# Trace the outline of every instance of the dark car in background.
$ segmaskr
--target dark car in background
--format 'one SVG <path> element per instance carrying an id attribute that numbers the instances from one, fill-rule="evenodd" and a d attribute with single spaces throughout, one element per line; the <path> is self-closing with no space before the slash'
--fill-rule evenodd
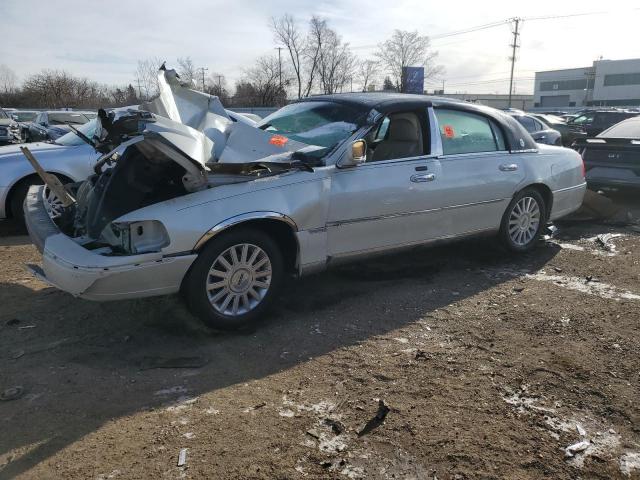
<path id="1" fill-rule="evenodd" d="M 595 109 L 581 112 L 578 116 L 567 122 L 567 125 L 574 130 L 586 133 L 587 137 L 593 137 L 599 134 L 608 128 L 628 118 L 640 115 L 640 113 L 626 110 L 608 109 Z"/>
<path id="2" fill-rule="evenodd" d="M 574 141 L 579 138 L 586 138 L 586 133 L 580 130 L 572 128 L 559 116 L 548 114 L 531 114 L 537 119 L 548 126 L 548 127 L 557 131 L 561 134 L 562 145 L 567 146 L 571 146 Z"/>
<path id="3" fill-rule="evenodd" d="M 640 115 L 625 120 L 609 128 L 595 137 L 577 140 L 573 146 L 582 156 L 586 170 L 586 178 L 590 188 L 595 189 L 602 187 L 629 187 L 640 188 Z"/>
<path id="4" fill-rule="evenodd" d="M 552 128 L 539 120 L 532 115 L 521 113 L 508 112 L 511 116 L 523 126 L 531 135 L 534 140 L 538 143 L 553 145 L 562 145 L 562 140 L 560 132 Z"/>
<path id="5" fill-rule="evenodd" d="M 29 126 L 24 139 L 26 142 L 54 140 L 71 131 L 69 124 L 77 127 L 86 123 L 91 119 L 95 117 L 95 113 L 91 112 L 69 111 L 43 111 L 38 113 L 37 117 Z"/>
<path id="6" fill-rule="evenodd" d="M 37 111 L 26 111 L 18 110 L 11 113 L 11 117 L 14 119 L 17 124 L 16 129 L 18 140 L 22 141 L 25 139 L 30 125 L 35 119 L 38 113 Z"/>

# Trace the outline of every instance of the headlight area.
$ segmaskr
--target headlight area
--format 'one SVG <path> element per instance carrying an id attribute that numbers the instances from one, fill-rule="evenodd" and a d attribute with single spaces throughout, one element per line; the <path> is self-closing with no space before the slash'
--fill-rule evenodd
<path id="1" fill-rule="evenodd" d="M 102 239 L 112 246 L 112 254 L 117 255 L 134 255 L 147 253 L 158 252 L 170 244 L 170 239 L 167 231 L 163 224 L 159 221 L 153 220 L 144 220 L 146 221 L 123 222 L 113 222 L 106 228 L 102 231 Z"/>

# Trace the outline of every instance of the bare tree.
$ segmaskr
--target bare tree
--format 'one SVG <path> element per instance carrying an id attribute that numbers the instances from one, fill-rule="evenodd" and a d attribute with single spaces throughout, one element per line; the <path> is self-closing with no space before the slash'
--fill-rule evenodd
<path id="1" fill-rule="evenodd" d="M 234 100 L 235 105 L 252 106 L 278 106 L 286 103 L 286 93 L 284 89 L 280 87 L 280 68 L 277 56 L 270 55 L 258 58 L 255 65 L 251 68 L 245 71 L 244 78 L 236 84 L 236 94 Z"/>
<path id="2" fill-rule="evenodd" d="M 178 73 L 182 81 L 187 83 L 194 88 L 197 84 L 197 69 L 190 56 L 185 57 L 177 57 L 178 69 Z"/>
<path id="3" fill-rule="evenodd" d="M 409 31 L 395 30 L 391 37 L 387 40 L 379 45 L 379 50 L 377 55 L 381 63 L 392 77 L 395 81 L 396 85 L 401 92 L 404 88 L 402 74 L 403 67 L 414 66 L 423 66 L 425 69 L 425 78 L 433 77 L 442 71 L 443 67 L 435 64 L 438 53 L 431 50 L 429 37 L 420 35 L 417 31 Z"/>
<path id="4" fill-rule="evenodd" d="M 17 86 L 17 77 L 14 71 L 4 64 L 0 64 L 0 92 L 5 94 L 12 93 L 16 90 Z"/>
<path id="5" fill-rule="evenodd" d="M 148 100 L 155 97 L 159 94 L 158 71 L 163 62 L 159 57 L 152 57 L 144 60 L 138 60 L 136 72 L 136 86 L 139 90 L 139 95 L 141 99 Z"/>
<path id="6" fill-rule="evenodd" d="M 316 76 L 328 28 L 326 20 L 315 15 L 311 17 L 309 24 L 309 30 L 305 47 L 305 55 L 307 71 L 307 80 L 304 95 L 306 97 L 310 95 L 316 81 Z"/>
<path id="7" fill-rule="evenodd" d="M 379 69 L 379 62 L 370 59 L 366 59 L 359 62 L 357 73 L 361 84 L 363 92 L 367 91 L 369 85 L 376 81 Z"/>
<path id="8" fill-rule="evenodd" d="M 107 87 L 85 78 L 75 77 L 64 71 L 52 70 L 43 70 L 41 73 L 29 76 L 24 83 L 22 91 L 22 102 L 32 107 L 49 108 L 73 107 L 78 108 L 93 108 L 112 105 L 119 99 L 114 99 L 113 91 Z"/>
<path id="9" fill-rule="evenodd" d="M 323 93 L 328 94 L 332 94 L 343 90 L 346 84 L 352 80 L 355 64 L 355 58 L 350 49 L 348 43 L 343 43 L 341 38 L 334 30 L 330 28 L 323 21 L 324 25 L 318 37 L 320 44 L 318 61 L 317 62 L 319 86 Z"/>
<path id="10" fill-rule="evenodd" d="M 293 70 L 296 78 L 297 86 L 297 98 L 302 98 L 303 72 L 303 63 L 306 46 L 306 42 L 304 37 L 299 30 L 298 26 L 293 17 L 289 13 L 278 18 L 272 17 L 271 22 L 271 28 L 276 42 L 281 43 L 287 49 Z"/>

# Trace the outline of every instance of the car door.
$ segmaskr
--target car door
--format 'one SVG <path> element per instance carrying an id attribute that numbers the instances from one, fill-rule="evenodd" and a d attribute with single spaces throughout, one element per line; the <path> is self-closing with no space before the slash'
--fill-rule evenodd
<path id="1" fill-rule="evenodd" d="M 397 112 L 390 114 L 364 138 L 369 146 L 366 162 L 355 167 L 345 168 L 336 167 L 332 174 L 331 191 L 327 228 L 328 253 L 331 258 L 374 250 L 385 249 L 419 242 L 444 235 L 446 228 L 441 222 L 441 194 L 443 185 L 440 176 L 441 172 L 438 159 L 430 155 L 432 134 L 428 130 L 428 115 L 426 108 L 420 112 Z"/>
<path id="2" fill-rule="evenodd" d="M 457 235 L 495 229 L 499 227 L 503 213 L 525 175 L 520 155 L 509 153 L 505 139 L 505 134 L 499 125 L 489 117 L 478 113 L 458 109 L 436 108 L 435 112 L 442 143 L 442 156 L 439 157 L 442 177 L 446 182 L 446 187 L 443 192 L 447 204 L 445 210 L 452 234 Z"/>

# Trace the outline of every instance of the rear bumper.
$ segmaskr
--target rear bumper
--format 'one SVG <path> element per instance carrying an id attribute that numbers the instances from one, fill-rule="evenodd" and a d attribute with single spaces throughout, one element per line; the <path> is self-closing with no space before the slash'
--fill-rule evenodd
<path id="1" fill-rule="evenodd" d="M 633 169 L 629 168 L 615 167 L 604 167 L 594 166 L 587 171 L 587 181 L 589 184 L 601 186 L 628 187 L 640 188 L 640 176 L 635 173 Z"/>
<path id="2" fill-rule="evenodd" d="M 163 257 L 161 252 L 130 256 L 104 256 L 86 249 L 61 232 L 47 214 L 42 197 L 43 187 L 37 186 L 31 188 L 25 201 L 25 222 L 31 238 L 43 255 L 42 268 L 32 266 L 28 267 L 34 274 L 49 284 L 78 297 L 99 301 L 138 298 L 175 293 L 179 290 L 183 278 L 197 255 L 191 254 L 173 257 Z"/>

